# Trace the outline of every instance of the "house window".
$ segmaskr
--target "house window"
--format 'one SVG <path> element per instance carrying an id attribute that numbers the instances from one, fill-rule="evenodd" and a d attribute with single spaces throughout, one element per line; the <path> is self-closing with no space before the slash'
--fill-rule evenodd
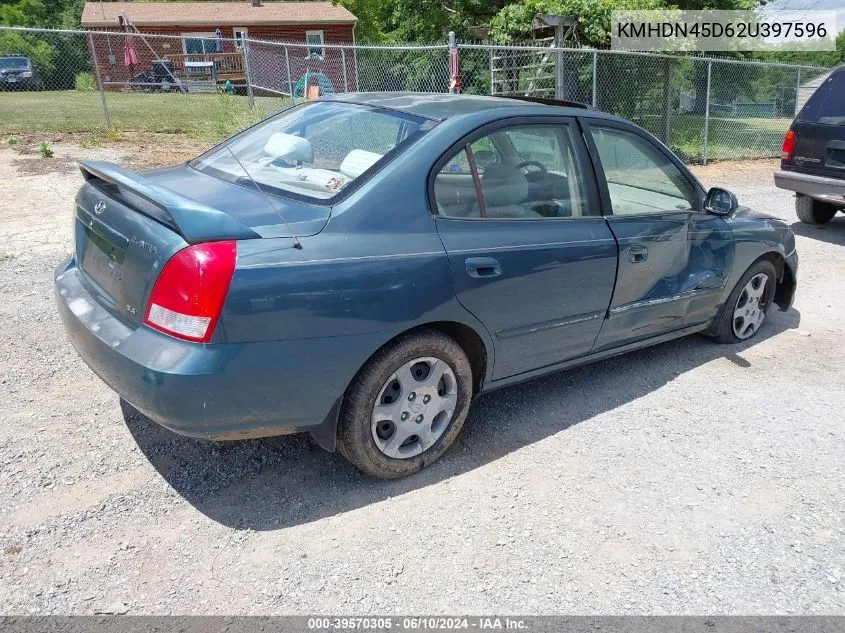
<path id="1" fill-rule="evenodd" d="M 235 45 L 238 50 L 242 50 L 244 41 L 247 38 L 248 32 L 247 28 L 237 27 L 233 29 Z"/>
<path id="2" fill-rule="evenodd" d="M 217 52 L 217 40 L 214 33 L 182 33 L 183 47 L 185 54 L 209 54 Z"/>
<path id="3" fill-rule="evenodd" d="M 322 30 L 306 31 L 306 42 L 308 45 L 307 54 L 308 58 L 315 57 L 322 59 L 324 56 L 324 34 Z"/>

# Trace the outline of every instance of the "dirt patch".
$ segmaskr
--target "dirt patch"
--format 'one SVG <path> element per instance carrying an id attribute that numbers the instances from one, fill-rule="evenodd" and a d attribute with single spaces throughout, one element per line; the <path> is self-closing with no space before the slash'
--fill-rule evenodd
<path id="1" fill-rule="evenodd" d="M 115 146 L 126 150 L 129 154 L 124 162 L 129 168 L 151 168 L 182 163 L 192 159 L 211 148 L 214 143 L 175 134 L 160 134 L 124 133 L 119 141 L 114 143 Z"/>
<path id="2" fill-rule="evenodd" d="M 66 156 L 54 157 L 48 158 L 32 157 L 13 159 L 11 162 L 12 167 L 17 168 L 22 173 L 28 175 L 44 175 L 57 172 L 65 172 L 75 167 L 77 163 L 76 160 Z"/>
<path id="3" fill-rule="evenodd" d="M 209 141 L 178 134 L 122 132 L 118 133 L 23 133 L 6 136 L 6 147 L 21 155 L 37 155 L 39 146 L 43 141 L 53 146 L 74 146 L 82 150 L 116 150 L 124 157 L 120 163 L 131 169 L 147 169 L 186 162 L 211 148 L 213 143 Z M 36 168 L 22 164 L 22 169 L 29 170 Z M 37 172 L 26 173 L 50 173 L 41 171 Z"/>
<path id="4" fill-rule="evenodd" d="M 737 180 L 746 175 L 758 179 L 761 173 L 769 170 L 774 171 L 779 169 L 779 160 L 766 158 L 740 161 L 724 161 L 712 162 L 706 165 L 689 165 L 690 170 L 703 182 L 711 186 L 716 182 L 723 182 L 730 181 L 736 186 Z"/>

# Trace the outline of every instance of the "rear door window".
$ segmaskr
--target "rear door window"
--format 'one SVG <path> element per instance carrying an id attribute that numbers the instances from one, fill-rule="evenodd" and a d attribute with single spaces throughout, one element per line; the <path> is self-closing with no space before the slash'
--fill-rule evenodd
<path id="1" fill-rule="evenodd" d="M 804 122 L 831 125 L 845 125 L 845 69 L 840 69 L 830 74 L 808 100 L 797 118 Z"/>
<path id="2" fill-rule="evenodd" d="M 591 215 L 587 203 L 585 182 L 569 123 L 516 125 L 501 128 L 462 147 L 446 161 L 434 180 L 434 200 L 439 216 L 457 218 L 520 219 L 568 218 Z"/>

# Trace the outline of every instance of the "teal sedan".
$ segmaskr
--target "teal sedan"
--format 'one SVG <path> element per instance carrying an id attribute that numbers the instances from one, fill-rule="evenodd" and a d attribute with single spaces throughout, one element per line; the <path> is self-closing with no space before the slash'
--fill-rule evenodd
<path id="1" fill-rule="evenodd" d="M 322 448 L 339 451 L 363 472 L 378 477 L 401 477 L 418 471 L 442 456 L 458 435 L 474 398 L 483 392 L 697 332 L 724 343 L 742 342 L 758 333 L 773 305 L 787 311 L 795 293 L 798 263 L 793 232 L 780 220 L 742 208 L 729 190 L 705 190 L 684 164 L 653 136 L 628 121 L 573 104 L 522 99 L 438 94 L 342 94 L 296 106 L 261 122 L 186 164 L 138 173 L 107 163 L 82 163 L 83 183 L 75 202 L 74 252 L 55 272 L 56 301 L 69 338 L 84 361 L 129 404 L 175 433 L 210 439 L 240 439 L 308 431 Z"/>

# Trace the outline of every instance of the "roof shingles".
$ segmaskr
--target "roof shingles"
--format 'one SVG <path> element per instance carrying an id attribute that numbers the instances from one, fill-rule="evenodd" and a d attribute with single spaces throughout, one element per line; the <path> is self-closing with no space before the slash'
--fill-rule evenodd
<path id="1" fill-rule="evenodd" d="M 344 7 L 323 1 L 300 1 L 264 2 L 258 7 L 249 2 L 85 2 L 81 22 L 86 27 L 110 27 L 118 25 L 118 16 L 123 15 L 136 26 L 209 25 L 207 24 L 240 26 L 257 25 L 321 24 L 353 24 L 356 20 L 355 16 Z"/>

